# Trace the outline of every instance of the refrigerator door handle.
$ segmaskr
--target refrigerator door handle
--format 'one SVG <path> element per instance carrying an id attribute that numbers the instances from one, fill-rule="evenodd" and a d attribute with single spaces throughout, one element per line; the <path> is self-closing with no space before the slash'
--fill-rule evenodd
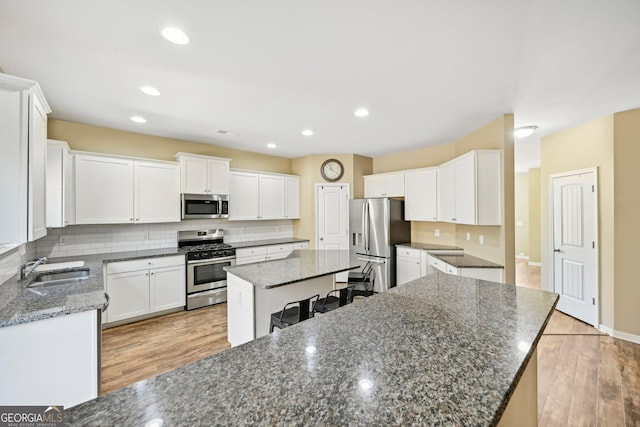
<path id="1" fill-rule="evenodd" d="M 363 248 L 365 252 L 368 252 L 368 232 L 367 221 L 368 217 L 367 212 L 368 208 L 368 204 L 366 201 L 363 203 L 362 212 L 362 220 L 361 225 L 362 223 L 363 239 Z"/>

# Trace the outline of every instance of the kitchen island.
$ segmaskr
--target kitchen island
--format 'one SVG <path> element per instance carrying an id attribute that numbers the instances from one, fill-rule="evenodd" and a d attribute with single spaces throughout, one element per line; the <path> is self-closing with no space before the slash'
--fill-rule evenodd
<path id="1" fill-rule="evenodd" d="M 536 345 L 557 301 L 558 294 L 439 273 L 434 273 L 384 293 L 378 294 L 191 364 L 100 397 L 65 411 L 67 425 L 144 425 L 152 421 L 159 425 L 340 425 L 536 425 Z"/>
<path id="2" fill-rule="evenodd" d="M 270 315 L 281 310 L 285 304 L 317 295 L 322 297 L 335 288 L 335 274 L 344 271 L 360 267 L 360 262 L 349 251 L 329 250 L 295 250 L 285 259 L 255 263 L 224 268 L 227 272 L 227 298 L 228 340 L 233 347 L 242 344 L 269 333 Z"/>

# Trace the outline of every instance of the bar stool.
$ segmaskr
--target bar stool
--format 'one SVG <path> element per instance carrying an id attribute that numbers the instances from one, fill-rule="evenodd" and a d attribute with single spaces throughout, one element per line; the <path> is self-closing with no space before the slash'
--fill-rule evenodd
<path id="1" fill-rule="evenodd" d="M 375 273 L 370 262 L 367 262 L 361 272 L 350 272 L 348 275 L 348 279 L 347 283 L 349 287 L 352 284 L 353 288 L 348 297 L 348 302 L 352 304 L 354 296 L 359 296 L 368 297 L 374 294 L 375 277 Z"/>
<path id="2" fill-rule="evenodd" d="M 309 308 L 313 307 L 311 302 L 314 298 L 316 303 L 319 298 L 319 293 L 309 298 L 285 304 L 283 310 L 271 314 L 270 319 L 270 333 L 273 332 L 275 326 L 282 329 L 308 319 L 314 315 Z"/>
<path id="3" fill-rule="evenodd" d="M 325 313 L 327 312 L 343 306 L 348 303 L 349 296 L 355 287 L 353 284 L 349 285 L 348 283 L 347 287 L 330 291 L 324 298 L 320 298 L 314 305 L 313 310 L 314 313 Z M 332 295 L 337 293 L 339 296 Z"/>

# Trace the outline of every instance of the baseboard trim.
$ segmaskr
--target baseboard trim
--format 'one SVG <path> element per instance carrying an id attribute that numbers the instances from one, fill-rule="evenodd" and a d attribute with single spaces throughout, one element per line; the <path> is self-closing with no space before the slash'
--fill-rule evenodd
<path id="1" fill-rule="evenodd" d="M 614 338 L 618 338 L 627 341 L 632 342 L 638 344 L 640 344 L 640 336 L 619 331 L 614 331 L 613 336 Z"/>
<path id="2" fill-rule="evenodd" d="M 541 267 L 542 264 L 539 262 L 534 262 L 530 261 L 529 263 L 528 261 L 528 265 L 531 266 L 536 266 Z"/>
<path id="3" fill-rule="evenodd" d="M 606 334 L 610 336 L 613 336 L 613 329 L 612 329 L 601 324 L 599 325 L 595 328 Z"/>
<path id="4" fill-rule="evenodd" d="M 529 256 L 523 255 L 516 255 L 516 259 L 523 259 L 528 260 L 529 258 Z"/>

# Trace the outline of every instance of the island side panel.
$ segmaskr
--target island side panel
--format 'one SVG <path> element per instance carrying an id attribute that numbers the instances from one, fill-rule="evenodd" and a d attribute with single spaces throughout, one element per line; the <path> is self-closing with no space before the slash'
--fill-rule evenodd
<path id="1" fill-rule="evenodd" d="M 256 338 L 269 334 L 270 318 L 271 314 L 282 310 L 285 304 L 291 302 L 311 297 L 317 293 L 322 298 L 330 291 L 335 289 L 335 274 L 331 274 L 324 276 L 302 281 L 269 289 L 255 288 L 256 299 L 255 323 L 256 325 Z"/>
<path id="2" fill-rule="evenodd" d="M 498 424 L 498 427 L 534 427 L 538 426 L 537 386 L 537 347 L 532 352 L 530 360 L 512 395 Z"/>
<path id="3" fill-rule="evenodd" d="M 251 341 L 255 338 L 255 297 L 254 293 L 255 289 L 254 285 L 230 273 L 227 273 L 227 312 L 228 340 L 232 347 Z"/>

